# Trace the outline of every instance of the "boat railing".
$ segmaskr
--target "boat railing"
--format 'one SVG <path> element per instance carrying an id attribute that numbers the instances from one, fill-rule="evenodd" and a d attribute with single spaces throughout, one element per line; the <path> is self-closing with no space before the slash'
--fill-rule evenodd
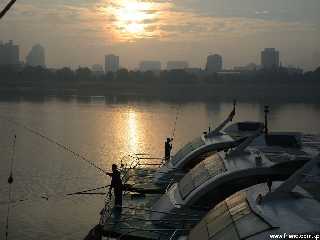
<path id="1" fill-rule="evenodd" d="M 121 159 L 121 163 L 122 181 L 125 183 L 129 181 L 130 177 L 129 172 L 134 169 L 138 168 L 155 167 L 160 167 L 165 163 L 165 159 L 162 157 L 155 157 L 148 153 L 131 153 L 124 155 Z"/>
<path id="2" fill-rule="evenodd" d="M 163 162 L 164 162 L 164 158 L 154 157 L 150 154 L 144 153 L 132 153 L 124 155 L 120 160 L 121 162 L 120 170 L 122 177 L 122 181 L 124 185 L 130 180 L 131 174 L 130 176 L 130 171 L 140 167 L 161 166 L 162 166 Z M 100 220 L 99 224 L 103 226 L 104 224 L 107 220 L 112 214 L 113 205 L 112 196 L 112 192 L 108 192 L 106 195 L 105 200 L 105 205 L 100 214 L 101 214 Z M 153 162 L 149 162 L 151 159 Z M 158 161 L 159 162 L 154 162 L 154 161 Z"/>
<path id="3" fill-rule="evenodd" d="M 113 209 L 112 202 L 113 204 L 112 197 L 112 192 L 110 191 L 105 197 L 105 205 L 103 209 L 101 210 L 100 215 L 101 215 L 100 218 L 99 225 L 103 227 L 109 217 L 111 217 L 112 213 L 112 207 Z"/>

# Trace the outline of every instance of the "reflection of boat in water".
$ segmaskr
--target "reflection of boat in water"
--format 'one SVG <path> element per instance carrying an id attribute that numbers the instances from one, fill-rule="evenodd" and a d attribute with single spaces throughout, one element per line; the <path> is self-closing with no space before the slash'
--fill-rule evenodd
<path id="1" fill-rule="evenodd" d="M 252 229 L 258 229 L 262 225 L 262 231 L 273 229 L 278 223 L 268 220 L 259 222 L 259 216 L 257 211 L 258 204 L 255 209 L 248 199 L 253 191 L 261 193 L 257 201 L 270 204 L 263 209 L 267 213 L 268 209 L 274 209 L 288 215 L 296 214 L 293 209 L 288 209 L 285 203 L 298 195 L 288 194 L 287 200 L 280 200 L 274 205 L 273 200 L 278 201 L 277 195 L 282 196 L 284 194 L 275 194 L 276 197 L 261 197 L 266 193 L 267 182 L 271 188 L 271 182 L 279 182 L 287 180 L 282 186 L 289 185 L 300 177 L 289 178 L 291 176 L 301 175 L 299 171 L 303 167 L 303 171 L 307 171 L 311 162 L 314 165 L 318 158 L 310 161 L 315 155 L 319 154 L 319 147 L 320 139 L 314 136 L 294 133 L 268 133 L 268 135 L 260 136 L 252 143 L 253 137 L 247 139 L 234 149 L 228 152 L 221 152 L 208 156 L 188 172 L 179 182 L 172 184 L 162 196 L 154 194 L 147 194 L 142 198 L 135 198 L 132 194 L 126 195 L 125 204 L 121 213 L 115 209 L 104 209 L 100 223 L 106 236 L 119 237 L 123 239 L 176 239 L 181 235 L 187 236 L 189 231 L 193 229 L 190 234 L 190 239 L 201 236 L 205 239 L 225 239 L 223 235 L 213 238 L 208 233 L 208 228 L 200 227 L 209 219 L 219 226 L 212 225 L 212 231 L 218 232 L 222 229 L 226 229 L 226 234 L 231 221 L 233 225 L 236 220 L 227 216 L 232 209 L 242 209 L 248 215 L 248 219 L 244 217 L 242 224 L 258 224 Z M 304 205 L 309 201 L 303 194 L 301 197 L 302 207 L 309 207 Z M 316 193 L 315 189 L 316 183 L 311 183 L 308 188 L 312 193 Z M 295 217 L 292 224 L 298 224 L 306 219 Z M 221 215 L 206 215 L 211 208 L 213 212 L 218 211 Z M 278 193 L 286 190 L 290 187 L 279 187 Z M 317 222 L 313 219 L 309 219 L 311 225 L 316 226 Z M 319 207 L 318 199 L 313 196 L 311 201 L 315 201 Z M 319 170 L 317 174 L 311 173 L 311 177 L 318 177 Z M 231 235 L 231 239 L 243 239 L 238 237 Z M 220 205 L 227 206 L 220 211 Z M 200 226 L 193 227 L 200 222 Z M 248 187 L 251 191 L 245 191 Z M 247 205 L 242 204 L 247 201 Z M 258 232 L 254 232 L 252 236 Z"/>

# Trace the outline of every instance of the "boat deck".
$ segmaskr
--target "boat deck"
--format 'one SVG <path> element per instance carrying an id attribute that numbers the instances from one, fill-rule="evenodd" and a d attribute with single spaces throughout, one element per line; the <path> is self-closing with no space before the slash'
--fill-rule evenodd
<path id="1" fill-rule="evenodd" d="M 126 194 L 123 199 L 125 204 L 122 208 L 117 207 L 113 207 L 110 211 L 110 215 L 105 221 L 103 225 L 103 235 L 107 237 L 112 237 L 124 239 L 132 239 L 142 240 L 146 239 L 150 240 L 157 239 L 169 239 L 173 233 L 174 229 L 156 227 L 150 219 L 151 206 L 154 201 L 158 199 L 160 195 L 152 194 L 143 196 L 143 197 L 130 194 Z"/>
<path id="2" fill-rule="evenodd" d="M 154 184 L 153 180 L 155 172 L 159 169 L 155 167 L 153 168 L 150 167 L 144 168 L 139 167 L 134 169 L 129 170 L 128 175 L 128 180 L 126 181 L 125 188 L 126 191 L 138 193 L 143 194 L 163 194 L 166 190 L 162 187 Z"/>

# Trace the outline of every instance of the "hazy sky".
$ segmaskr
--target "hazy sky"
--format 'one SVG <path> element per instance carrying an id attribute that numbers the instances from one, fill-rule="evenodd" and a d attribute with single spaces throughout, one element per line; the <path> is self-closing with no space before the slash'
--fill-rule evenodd
<path id="1" fill-rule="evenodd" d="M 47 65 L 51 67 L 69 66 L 73 67 L 96 64 L 103 64 L 105 54 L 112 53 L 119 55 L 122 66 L 132 69 L 137 67 L 140 60 L 161 60 L 164 66 L 168 60 L 188 60 L 192 67 L 204 67 L 207 54 L 212 53 L 218 53 L 223 56 L 226 69 L 251 62 L 260 63 L 260 50 L 266 47 L 274 47 L 279 49 L 282 63 L 297 65 L 310 69 L 320 64 L 320 0 L 173 0 L 169 1 L 105 0 L 36 0 L 18 0 L 11 11 L 0 22 L 0 40 L 6 41 L 12 39 L 19 44 L 22 61 L 32 45 L 39 43 L 45 47 L 47 58 Z M 0 0 L 0 7 L 3 7 L 9 0 Z"/>

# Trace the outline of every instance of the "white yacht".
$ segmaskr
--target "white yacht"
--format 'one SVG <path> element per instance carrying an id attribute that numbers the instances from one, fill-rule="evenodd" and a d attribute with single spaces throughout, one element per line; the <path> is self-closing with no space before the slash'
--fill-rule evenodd
<path id="1" fill-rule="evenodd" d="M 179 236 L 184 234 L 181 232 L 175 232 L 172 239 L 187 240 L 207 240 L 211 239 L 220 240 L 228 239 L 232 240 L 241 239 L 255 240 L 266 239 L 320 239 L 320 197 L 319 193 L 320 185 L 320 157 L 318 156 L 304 166 L 283 183 L 276 183 L 270 192 L 264 185 L 257 185 L 234 194 L 214 207 L 191 231 L 187 236 Z"/>
<path id="2" fill-rule="evenodd" d="M 319 146 L 320 141 L 319 137 L 305 137 L 299 133 L 269 133 L 256 138 L 253 136 L 249 138 L 235 149 L 228 152 L 219 152 L 208 157 L 191 170 L 178 182 L 174 183 L 152 208 L 155 212 L 151 214 L 151 219 L 158 221 L 173 217 L 166 214 L 172 212 L 187 212 L 194 208 L 196 212 L 202 211 L 205 212 L 210 208 L 233 193 L 256 184 L 277 181 L 283 181 L 312 158 L 319 154 L 320 149 Z M 157 213 L 158 210 L 165 213 Z"/>
<path id="3" fill-rule="evenodd" d="M 319 151 L 320 139 L 310 135 L 303 137 L 305 135 L 290 133 L 291 134 L 268 133 L 267 140 L 260 147 L 258 143 L 263 139 L 257 140 L 255 146 L 249 146 L 255 138 L 254 136 L 248 138 L 236 148 L 228 152 L 220 152 L 209 156 L 186 174 L 180 181 L 171 185 L 163 196 L 153 194 L 137 199 L 132 195 L 127 195 L 121 213 L 114 210 L 110 211 L 102 211 L 100 225 L 105 236 L 120 237 L 126 239 L 168 239 L 175 234 L 185 235 L 190 230 L 213 208 L 220 202 L 237 192 L 258 184 L 267 188 L 267 186 L 274 187 L 276 182 L 284 181 L 312 159 Z M 286 138 L 291 144 L 283 145 L 279 138 Z M 272 141 L 274 136 L 276 140 Z"/>
<path id="4" fill-rule="evenodd" d="M 183 147 L 167 162 L 154 174 L 154 183 L 157 185 L 166 185 L 171 181 L 178 181 L 183 175 L 208 156 L 216 152 L 230 149 L 236 147 L 248 137 L 263 132 L 264 124 L 260 122 L 249 121 L 243 122 L 237 122 L 226 127 L 227 124 L 232 121 L 235 114 L 235 106 L 234 108 L 224 122 L 223 122 L 215 129 L 213 131 L 205 132 L 199 137 L 190 142 Z"/>

